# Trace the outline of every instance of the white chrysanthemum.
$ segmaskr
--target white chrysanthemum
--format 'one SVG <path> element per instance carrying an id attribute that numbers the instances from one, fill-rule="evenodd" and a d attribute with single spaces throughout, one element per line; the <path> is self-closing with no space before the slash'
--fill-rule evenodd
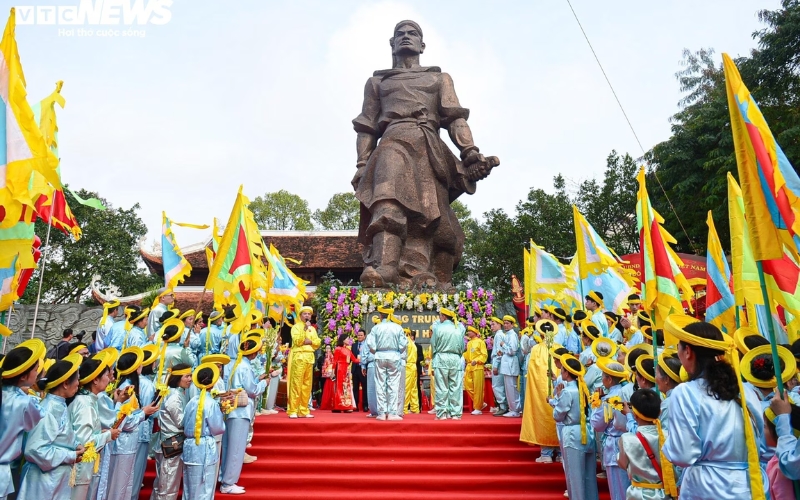
<path id="1" fill-rule="evenodd" d="M 393 307 L 396 308 L 398 307 L 400 303 L 399 299 L 395 298 L 393 302 Z"/>
<path id="2" fill-rule="evenodd" d="M 424 309 L 421 303 L 419 304 L 417 304 L 416 307 L 417 312 L 423 312 Z"/>
<path id="3" fill-rule="evenodd" d="M 366 306 L 369 302 L 370 297 L 369 296 L 368 294 L 364 293 L 361 297 L 361 301 L 362 305 Z"/>
<path id="4" fill-rule="evenodd" d="M 429 301 L 426 306 L 428 310 L 433 310 L 435 305 L 432 301 Z"/>
<path id="5" fill-rule="evenodd" d="M 436 293 L 432 294 L 431 300 L 429 300 L 429 305 L 432 301 L 433 304 L 438 304 L 439 302 L 439 298 L 438 294 L 434 294 Z"/>
<path id="6" fill-rule="evenodd" d="M 376 307 L 374 303 L 370 303 L 368 307 L 368 312 L 371 313 L 375 311 L 376 309 Z"/>
<path id="7" fill-rule="evenodd" d="M 406 308 L 410 310 L 411 309 L 413 309 L 414 305 L 414 304 L 413 300 L 409 298 L 406 303 Z"/>
<path id="8" fill-rule="evenodd" d="M 453 303 L 457 305 L 459 303 L 460 299 L 460 295 L 457 293 L 453 295 Z"/>

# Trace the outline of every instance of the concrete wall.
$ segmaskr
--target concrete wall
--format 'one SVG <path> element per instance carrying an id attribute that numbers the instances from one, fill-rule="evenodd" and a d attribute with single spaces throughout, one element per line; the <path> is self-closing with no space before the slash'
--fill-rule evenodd
<path id="1" fill-rule="evenodd" d="M 86 335 L 83 340 L 87 343 L 91 342 L 91 334 L 96 330 L 103 311 L 102 307 L 90 307 L 80 304 L 70 304 L 58 305 L 40 304 L 37 318 L 35 336 L 44 340 L 48 348 L 60 341 L 63 330 L 71 327 L 76 335 L 82 330 L 86 330 Z M 10 324 L 8 317 L 5 322 L 13 332 L 8 338 L 4 338 L 4 353 L 23 341 L 31 338 L 31 332 L 33 324 L 34 310 L 34 305 L 16 305 L 10 316 Z"/>

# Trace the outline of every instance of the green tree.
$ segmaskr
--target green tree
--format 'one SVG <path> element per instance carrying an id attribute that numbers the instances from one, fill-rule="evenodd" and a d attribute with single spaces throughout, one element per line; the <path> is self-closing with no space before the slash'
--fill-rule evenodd
<path id="1" fill-rule="evenodd" d="M 713 209 L 716 226 L 724 246 L 728 246 L 729 237 L 726 172 L 733 172 L 736 177 L 736 165 L 724 77 L 722 66 L 710 48 L 695 52 L 684 50 L 683 70 L 676 74 L 684 98 L 679 102 L 680 110 L 672 118 L 672 136 L 652 149 L 646 156 L 651 165 L 650 186 L 657 186 L 659 180 L 664 190 L 653 188 L 649 190 L 652 202 L 665 218 L 665 227 L 678 239 L 677 251 L 704 253 L 707 240 L 706 213 Z M 753 34 L 758 46 L 749 56 L 736 59 L 737 67 L 785 154 L 797 170 L 800 158 L 800 0 L 783 0 L 780 9 L 759 11 L 759 18 L 766 26 Z"/>
<path id="2" fill-rule="evenodd" d="M 140 207 L 137 203 L 129 209 L 115 208 L 106 200 L 101 198 L 108 210 L 102 211 L 83 206 L 73 199 L 69 199 L 72 211 L 82 227 L 83 235 L 77 242 L 57 230 L 51 229 L 46 263 L 36 270 L 21 300 L 24 303 L 35 303 L 41 272 L 44 266 L 44 279 L 42 285 L 42 302 L 58 304 L 80 302 L 93 303 L 90 292 L 93 274 L 101 276 L 100 287 L 116 286 L 124 296 L 140 293 L 158 284 L 161 279 L 147 272 L 139 252 L 139 242 L 147 234 L 147 227 L 137 214 Z M 40 219 L 36 224 L 35 231 L 43 240 L 42 252 L 45 252 L 44 243 L 47 226 Z M 100 197 L 97 193 L 79 190 L 77 194 L 83 198 Z"/>
<path id="3" fill-rule="evenodd" d="M 319 227 L 328 230 L 349 230 L 358 229 L 360 213 L 360 203 L 353 193 L 348 192 L 334 194 L 330 199 L 326 208 L 323 210 L 318 209 L 313 213 L 312 217 Z"/>
<path id="4" fill-rule="evenodd" d="M 454 272 L 453 277 L 453 284 L 457 286 L 471 286 L 477 276 L 472 272 L 474 265 L 468 260 L 475 253 L 470 247 L 475 240 L 474 233 L 479 230 L 479 223 L 472 215 L 471 211 L 464 203 L 457 199 L 452 202 L 451 206 L 465 234 L 465 246 L 461 261 Z"/>
<path id="5" fill-rule="evenodd" d="M 311 213 L 307 201 L 296 195 L 284 190 L 280 190 L 276 192 L 267 193 L 252 200 L 249 206 L 260 229 L 269 230 L 312 230 Z"/>

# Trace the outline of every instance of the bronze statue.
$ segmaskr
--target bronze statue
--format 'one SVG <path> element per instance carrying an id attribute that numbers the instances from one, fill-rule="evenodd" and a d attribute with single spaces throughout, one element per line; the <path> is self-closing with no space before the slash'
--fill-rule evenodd
<path id="1" fill-rule="evenodd" d="M 361 276 L 362 286 L 383 287 L 393 284 L 406 288 L 427 286 L 442 289 L 451 289 L 452 274 L 462 255 L 465 236 L 450 204 L 463 193 L 474 194 L 477 180 L 485 178 L 500 161 L 495 157 L 483 157 L 474 143 L 467 121 L 469 110 L 460 106 L 451 77 L 438 67 L 421 67 L 418 59 L 425 47 L 422 30 L 416 22 L 406 20 L 397 24 L 390 42 L 393 58 L 393 69 L 376 71 L 366 84 L 362 112 L 353 122 L 357 135 L 357 169 L 352 184 L 361 203 L 359 240 L 364 246 L 364 270 Z M 440 127 L 447 130 L 451 140 L 460 151 L 460 159 L 455 157 L 439 135 Z"/>

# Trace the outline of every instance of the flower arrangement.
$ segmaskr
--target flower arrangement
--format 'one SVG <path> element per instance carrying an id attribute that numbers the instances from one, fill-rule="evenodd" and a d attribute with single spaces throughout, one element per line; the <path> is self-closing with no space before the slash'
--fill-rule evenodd
<path id="1" fill-rule="evenodd" d="M 372 319 L 368 316 L 376 311 L 378 305 L 390 305 L 397 310 L 415 311 L 420 313 L 437 311 L 442 306 L 457 312 L 458 321 L 468 326 L 474 326 L 481 331 L 481 337 L 486 338 L 490 333 L 488 325 L 490 317 L 496 314 L 494 303 L 495 297 L 493 292 L 480 288 L 467 290 L 450 294 L 441 292 L 423 292 L 419 293 L 408 291 L 367 292 L 358 287 L 342 286 L 331 286 L 327 291 L 327 300 L 320 304 L 318 315 L 318 332 L 324 345 L 334 345 L 338 335 L 345 333 L 354 338 L 358 331 L 365 329 L 364 323 Z"/>

